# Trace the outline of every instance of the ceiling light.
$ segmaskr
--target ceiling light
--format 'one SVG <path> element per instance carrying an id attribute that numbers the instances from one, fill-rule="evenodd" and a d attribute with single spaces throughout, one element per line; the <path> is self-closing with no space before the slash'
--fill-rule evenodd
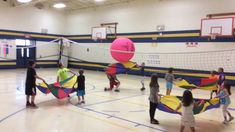
<path id="1" fill-rule="evenodd" d="M 33 1 L 31 0 L 17 0 L 18 2 L 23 3 L 27 3 Z"/>
<path id="2" fill-rule="evenodd" d="M 102 2 L 106 0 L 104 0 L 95 0 L 95 2 Z"/>
<path id="3" fill-rule="evenodd" d="M 57 3 L 52 6 L 55 8 L 59 8 L 57 9 L 65 8 L 67 6 L 63 3 Z"/>

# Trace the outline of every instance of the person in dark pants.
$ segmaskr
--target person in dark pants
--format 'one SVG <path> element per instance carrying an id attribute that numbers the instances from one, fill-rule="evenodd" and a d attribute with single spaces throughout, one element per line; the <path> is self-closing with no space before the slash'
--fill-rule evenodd
<path id="1" fill-rule="evenodd" d="M 224 74 L 224 70 L 221 66 L 220 68 L 218 68 L 219 79 L 218 84 L 220 86 L 223 84 L 226 79 L 225 72 Z"/>
<path id="2" fill-rule="evenodd" d="M 84 72 L 83 70 L 79 70 L 79 76 L 77 76 L 77 82 L 78 86 L 77 89 L 78 103 L 80 104 L 81 103 L 85 103 L 84 94 L 85 96 L 85 78 L 84 74 L 83 76 Z M 81 98 L 82 96 L 82 102 L 81 100 L 80 96 Z"/>
<path id="3" fill-rule="evenodd" d="M 149 112 L 150 118 L 150 123 L 153 124 L 159 124 L 159 121 L 155 119 L 154 118 L 156 109 L 158 105 L 160 95 L 159 92 L 158 76 L 157 74 L 153 74 L 151 77 L 151 81 L 149 85 L 150 89 L 150 94 L 149 98 L 150 104 Z"/>
<path id="4" fill-rule="evenodd" d="M 108 88 L 106 88 L 105 86 L 104 91 L 112 91 L 112 89 L 116 86 L 115 90 L 113 91 L 118 92 L 120 92 L 118 88 L 119 88 L 120 84 L 120 81 L 118 80 L 116 75 L 114 74 L 107 74 L 108 80 L 109 78 L 109 83 L 110 87 Z"/>
<path id="5" fill-rule="evenodd" d="M 25 87 L 26 86 L 25 90 L 26 98 L 26 107 L 30 107 L 37 108 L 37 107 L 34 102 L 36 94 L 36 79 L 39 79 L 43 81 L 44 82 L 46 81 L 40 77 L 36 74 L 35 68 L 36 64 L 34 61 L 30 60 L 28 63 L 28 66 L 26 79 L 26 83 Z M 30 96 L 31 98 L 31 103 L 30 100 Z"/>
<path id="6" fill-rule="evenodd" d="M 140 67 L 140 72 L 142 77 L 141 78 L 141 82 L 142 88 L 139 90 L 144 91 L 145 89 L 144 81 L 145 79 L 145 64 L 143 61 Z"/>

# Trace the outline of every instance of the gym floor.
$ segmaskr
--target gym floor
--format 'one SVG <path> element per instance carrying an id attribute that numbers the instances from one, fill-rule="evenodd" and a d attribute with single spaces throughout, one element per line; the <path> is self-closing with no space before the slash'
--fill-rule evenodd
<path id="1" fill-rule="evenodd" d="M 147 89 L 144 93 L 140 91 L 140 77 L 131 75 L 117 75 L 121 83 L 120 88 L 120 93 L 112 92 L 104 92 L 104 87 L 108 86 L 108 80 L 106 76 L 103 72 L 89 71 L 85 71 L 86 83 L 86 94 L 85 99 L 86 103 L 81 105 L 77 105 L 77 98 L 76 94 L 72 94 L 71 97 L 61 100 L 57 100 L 52 94 L 46 95 L 43 94 L 37 89 L 36 104 L 40 107 L 36 109 L 25 108 L 25 101 L 24 86 L 26 69 L 18 69 L 16 70 L 0 70 L 0 130 L 3 132 L 76 132 L 98 131 L 107 132 L 120 132 L 137 131 L 141 132 L 146 131 L 150 132 L 154 131 L 165 132 L 165 131 L 174 132 L 179 131 L 180 125 L 180 115 L 171 114 L 156 110 L 155 118 L 159 120 L 160 125 L 152 125 L 149 121 L 148 107 L 149 103 L 148 99 L 149 91 L 148 86 L 150 78 L 146 78 L 145 83 Z M 195 116 L 196 122 L 196 132 L 235 132 L 235 120 L 226 125 L 222 124 L 223 118 L 221 109 L 213 109 Z M 48 83 L 52 83 L 56 81 L 56 69 L 37 69 L 37 74 L 45 79 Z M 193 92 L 193 96 L 199 98 L 209 98 L 210 93 L 209 91 L 195 90 Z M 232 94 L 231 99 L 232 103 L 229 109 L 234 116 L 235 114 L 235 104 L 233 101 L 235 98 L 235 88 L 232 88 Z M 160 89 L 160 94 L 165 94 L 165 82 L 163 79 L 159 79 Z M 184 89 L 174 87 L 171 95 L 182 95 Z M 185 131 L 189 131 L 188 127 Z"/>

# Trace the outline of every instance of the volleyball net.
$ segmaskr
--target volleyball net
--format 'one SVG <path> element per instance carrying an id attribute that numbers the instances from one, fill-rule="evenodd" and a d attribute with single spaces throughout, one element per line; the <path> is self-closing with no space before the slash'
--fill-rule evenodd
<path id="1" fill-rule="evenodd" d="M 139 64 L 145 62 L 146 66 L 153 67 L 163 68 L 167 68 L 172 67 L 178 69 L 199 70 L 206 71 L 210 71 L 218 69 L 219 67 L 223 67 L 226 72 L 234 73 L 235 65 L 235 48 L 230 49 L 226 50 L 208 51 L 198 52 L 176 52 L 172 53 L 168 52 L 150 52 L 146 50 L 139 48 L 137 43 L 136 46 L 136 52 L 134 52 L 134 57 L 130 60 Z M 40 43 L 37 42 L 35 45 L 31 45 L 23 47 L 11 46 L 9 50 L 15 49 L 26 48 L 37 48 L 37 54 L 44 53 L 40 55 L 37 55 L 37 59 L 40 58 L 45 58 L 49 56 L 58 56 L 58 60 L 61 60 L 63 57 L 68 59 L 64 61 L 75 61 L 95 63 L 103 63 L 107 64 L 111 63 L 115 63 L 115 61 L 111 55 L 110 44 L 104 43 L 80 43 L 64 38 L 58 38 L 52 41 Z M 128 53 L 128 51 L 124 51 L 112 50 L 115 52 L 123 52 Z M 0 48 L 8 48 L 3 46 Z"/>

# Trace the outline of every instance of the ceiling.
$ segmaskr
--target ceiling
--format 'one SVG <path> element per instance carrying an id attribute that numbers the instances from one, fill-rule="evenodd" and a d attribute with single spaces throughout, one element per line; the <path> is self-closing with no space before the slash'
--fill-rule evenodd
<path id="1" fill-rule="evenodd" d="M 118 4 L 123 3 L 128 3 L 137 0 L 105 0 L 102 2 L 95 2 L 95 0 L 34 0 L 28 3 L 23 4 L 18 2 L 16 1 L 18 0 L 5 0 L 3 1 L 9 2 L 12 7 L 27 6 L 33 6 L 39 9 L 52 8 L 54 3 L 62 2 L 66 4 L 66 8 L 62 10 L 70 11 L 74 10 L 78 10 L 90 8 L 94 8 L 102 6 L 106 6 Z"/>

